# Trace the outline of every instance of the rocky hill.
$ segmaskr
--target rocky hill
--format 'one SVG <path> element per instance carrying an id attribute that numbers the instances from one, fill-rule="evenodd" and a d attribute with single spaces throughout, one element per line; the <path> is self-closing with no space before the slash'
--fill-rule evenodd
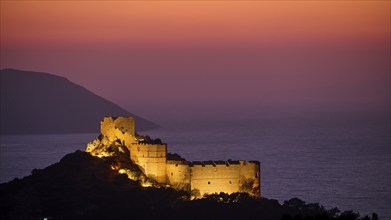
<path id="1" fill-rule="evenodd" d="M 190 196 L 186 192 L 178 191 L 169 188 L 141 187 L 140 181 L 129 180 L 126 174 L 120 174 L 111 168 L 112 161 L 102 158 L 94 157 L 85 152 L 77 151 L 63 157 L 59 162 L 41 170 L 33 170 L 31 175 L 22 179 L 17 179 L 0 185 L 0 219 L 138 219 L 225 219 L 265 219 L 269 220 L 290 219 L 326 220 L 328 219 L 349 220 L 361 219 L 370 220 L 369 216 L 360 219 L 360 215 L 351 211 L 341 212 L 336 208 L 328 210 L 318 204 L 309 204 L 297 198 L 290 199 L 281 204 L 276 200 L 264 198 L 255 199 L 245 193 L 223 194 L 213 194 L 197 200 L 189 200 Z M 378 219 L 375 213 L 371 219 Z"/>
<path id="2" fill-rule="evenodd" d="M 34 134 L 57 133 L 86 133 L 99 132 L 97 123 L 105 116 L 130 116 L 134 117 L 139 130 L 153 129 L 158 127 L 156 124 L 133 114 L 113 103 L 70 81 L 65 78 L 46 73 L 34 72 L 11 69 L 0 70 L 0 134 Z"/>

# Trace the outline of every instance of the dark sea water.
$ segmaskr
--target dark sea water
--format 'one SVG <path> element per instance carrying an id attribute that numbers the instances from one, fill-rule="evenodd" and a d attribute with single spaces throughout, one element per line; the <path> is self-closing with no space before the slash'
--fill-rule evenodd
<path id="1" fill-rule="evenodd" d="M 189 160 L 223 160 L 234 159 L 257 160 L 261 161 L 261 186 L 262 196 L 277 199 L 281 202 L 290 198 L 297 197 L 305 201 L 320 203 L 328 208 L 337 207 L 343 210 L 353 210 L 365 214 L 378 213 L 381 219 L 391 219 L 391 156 L 389 128 L 385 124 L 356 122 L 324 122 L 310 123 L 298 121 L 291 122 L 279 121 L 256 121 L 230 122 L 225 121 L 212 123 L 184 123 L 176 125 L 168 125 L 154 131 L 140 132 L 155 138 L 161 138 L 163 142 L 168 143 L 168 151 L 177 153 Z M 79 149 L 85 149 L 86 143 L 95 138 L 98 134 L 66 134 L 62 135 L 1 135 L 0 181 L 3 182 L 29 175 L 34 168 L 43 168 L 58 161 L 66 154 Z"/>

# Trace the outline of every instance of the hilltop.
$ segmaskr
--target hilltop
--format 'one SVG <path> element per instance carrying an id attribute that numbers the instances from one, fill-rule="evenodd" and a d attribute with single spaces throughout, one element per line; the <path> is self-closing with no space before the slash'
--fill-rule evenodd
<path id="1" fill-rule="evenodd" d="M 308 204 L 301 200 L 296 198 L 291 199 L 281 204 L 276 200 L 264 198 L 254 198 L 245 193 L 223 194 L 215 194 L 207 196 L 203 199 L 189 200 L 190 195 L 183 191 L 179 191 L 169 188 L 141 187 L 140 182 L 128 179 L 126 174 L 120 174 L 110 168 L 111 161 L 104 158 L 93 157 L 87 152 L 77 151 L 63 157 L 59 162 L 41 170 L 33 170 L 32 175 L 5 183 L 0 185 L 0 219 L 40 219 L 47 217 L 54 219 L 265 219 L 269 220 L 288 219 L 336 219 L 360 219 L 358 214 L 351 211 L 341 212 L 336 208 L 328 210 L 318 204 Z M 370 220 L 366 217 L 362 218 Z"/>
<path id="2" fill-rule="evenodd" d="M 1 124 L 0 131 L 1 134 L 38 134 L 61 133 L 95 133 L 99 132 L 96 122 L 100 121 L 105 116 L 112 115 L 110 116 L 124 115 L 134 117 L 139 130 L 145 130 L 157 128 L 158 126 L 152 122 L 131 113 L 121 107 L 62 77 L 46 73 L 8 69 L 0 70 L 0 120 Z"/>

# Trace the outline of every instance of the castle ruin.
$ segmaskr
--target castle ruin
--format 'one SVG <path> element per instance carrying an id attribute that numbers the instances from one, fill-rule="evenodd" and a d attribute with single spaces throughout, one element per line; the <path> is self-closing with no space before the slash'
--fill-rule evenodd
<path id="1" fill-rule="evenodd" d="M 154 140 L 138 135 L 135 131 L 135 125 L 133 117 L 105 117 L 101 122 L 101 133 L 100 138 L 96 139 L 88 144 L 86 151 L 93 155 L 103 157 L 110 156 L 110 152 L 97 150 L 103 146 L 109 146 L 113 144 L 125 146 L 130 153 L 130 158 L 134 163 L 138 165 L 144 174 L 161 185 L 166 185 L 178 190 L 184 190 L 192 194 L 194 197 L 199 198 L 206 194 L 210 194 L 223 192 L 229 194 L 237 192 L 245 192 L 255 197 L 260 197 L 260 163 L 257 161 L 245 161 L 241 160 L 237 161 L 195 161 L 191 162 L 184 159 L 177 155 L 167 154 L 167 145 L 158 140 Z"/>

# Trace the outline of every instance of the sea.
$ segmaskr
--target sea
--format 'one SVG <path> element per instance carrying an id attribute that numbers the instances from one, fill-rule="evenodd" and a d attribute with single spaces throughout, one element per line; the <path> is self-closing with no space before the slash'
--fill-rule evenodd
<path id="1" fill-rule="evenodd" d="M 390 129 L 387 123 L 360 121 L 339 121 L 331 120 L 315 121 L 295 120 L 274 120 L 212 121 L 204 121 L 167 124 L 158 129 L 140 132 L 153 138 L 160 138 L 163 142 L 168 144 L 168 152 L 177 153 L 189 161 L 216 160 L 257 160 L 261 162 L 261 196 L 277 200 L 281 203 L 295 197 L 299 198 L 309 203 L 318 203 L 327 208 L 337 207 L 341 210 L 352 210 L 363 215 L 377 213 L 380 219 L 391 220 L 391 160 Z M 79 150 L 84 150 L 88 142 L 96 138 L 99 134 L 55 134 L 51 135 L 0 135 L 0 183 L 30 175 L 33 169 L 37 168 L 41 169 L 59 161 L 64 155 Z"/>

